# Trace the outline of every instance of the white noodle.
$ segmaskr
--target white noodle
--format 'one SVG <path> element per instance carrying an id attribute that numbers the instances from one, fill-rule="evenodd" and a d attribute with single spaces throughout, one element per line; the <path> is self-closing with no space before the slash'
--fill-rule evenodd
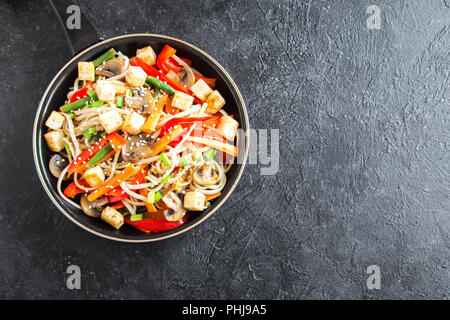
<path id="1" fill-rule="evenodd" d="M 78 155 L 79 155 L 80 151 L 79 145 L 74 131 L 74 126 L 72 120 L 69 115 L 63 112 L 62 114 L 66 117 L 66 120 L 68 125 L 68 129 L 75 149 L 75 153 L 73 155 L 75 159 Z"/>
<path id="2" fill-rule="evenodd" d="M 137 213 L 136 212 L 132 206 L 128 201 L 127 199 L 124 199 L 121 201 L 128 210 L 132 216 L 133 215 Z"/>
<path id="3" fill-rule="evenodd" d="M 124 191 L 131 196 L 135 198 L 146 202 L 147 200 L 147 198 L 130 190 L 125 182 L 124 182 L 120 185 L 123 190 Z"/>
<path id="4" fill-rule="evenodd" d="M 60 177 L 58 179 L 57 186 L 57 190 L 60 196 L 66 201 L 75 207 L 79 209 L 81 209 L 81 206 L 74 202 L 64 195 L 62 191 L 61 190 L 61 185 L 64 178 L 66 174 L 69 167 L 69 164 L 61 173 Z"/>

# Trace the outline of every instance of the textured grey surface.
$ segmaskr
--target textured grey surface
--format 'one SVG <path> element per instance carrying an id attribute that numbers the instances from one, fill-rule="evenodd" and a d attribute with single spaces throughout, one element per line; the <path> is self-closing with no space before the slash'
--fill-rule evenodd
<path id="1" fill-rule="evenodd" d="M 4 1 L 0 2 L 1 109 L 0 202 L 3 209 L 0 218 L 0 298 L 267 298 L 271 299 L 390 298 L 448 298 L 450 290 L 449 138 L 450 2 L 440 0 L 400 1 L 165 1 L 160 5 L 143 1 L 82 1 L 82 7 L 105 38 L 127 33 L 148 32 L 174 36 L 195 44 L 216 58 L 233 76 L 246 99 L 252 128 L 280 128 L 280 170 L 276 176 L 260 176 L 261 165 L 249 165 L 238 187 L 220 211 L 199 227 L 178 237 L 157 243 L 134 245 L 111 242 L 91 235 L 69 222 L 48 199 L 35 173 L 31 149 L 32 122 L 38 102 L 49 81 L 71 55 L 62 31 L 47 1 Z M 78 264 L 82 272 L 82 289 L 71 291 L 66 288 L 66 269 L 69 264 Z M 380 5 L 383 23 L 380 30 L 366 30 L 366 8 L 372 4 Z M 380 265 L 382 276 L 381 290 L 367 290 L 365 269 L 372 264 Z"/>

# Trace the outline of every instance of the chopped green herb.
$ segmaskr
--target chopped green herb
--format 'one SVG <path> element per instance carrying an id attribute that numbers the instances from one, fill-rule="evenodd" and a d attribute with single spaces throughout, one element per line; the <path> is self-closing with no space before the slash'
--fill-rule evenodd
<path id="1" fill-rule="evenodd" d="M 163 196 L 162 195 L 160 191 L 154 192 L 156 191 L 152 191 L 148 193 L 148 197 L 147 202 L 152 203 L 152 204 L 161 200 Z"/>
<path id="2" fill-rule="evenodd" d="M 163 198 L 163 197 L 160 191 L 157 191 L 155 194 L 155 201 L 157 202 Z"/>
<path id="3" fill-rule="evenodd" d="M 124 100 L 123 96 L 117 96 L 116 101 L 116 105 L 119 107 L 123 107 L 123 104 Z"/>
<path id="4" fill-rule="evenodd" d="M 95 127 L 83 130 L 83 134 L 87 139 L 91 139 L 92 137 L 96 132 L 95 128 L 93 128 Z"/>
<path id="5" fill-rule="evenodd" d="M 65 149 L 68 156 L 71 156 L 71 153 L 69 145 L 66 143 L 65 144 Z"/>
<path id="6" fill-rule="evenodd" d="M 138 221 L 143 219 L 143 214 L 135 214 L 130 216 L 130 221 Z"/>
<path id="7" fill-rule="evenodd" d="M 193 157 L 195 161 L 196 160 L 199 160 L 201 157 L 201 150 L 199 149 L 197 149 L 194 153 Z"/>
<path id="8" fill-rule="evenodd" d="M 161 181 L 161 183 L 164 183 L 168 181 L 171 177 L 171 175 L 169 174 L 165 176 Z"/>
<path id="9" fill-rule="evenodd" d="M 213 159 L 217 153 L 218 152 L 214 149 L 211 149 L 207 150 L 207 151 L 203 153 L 203 158 L 206 160 Z"/>
<path id="10" fill-rule="evenodd" d="M 171 163 L 166 153 L 165 152 L 161 152 L 159 156 L 165 166 L 170 167 L 171 165 Z"/>
<path id="11" fill-rule="evenodd" d="M 181 164 L 184 166 L 186 166 L 190 164 L 190 163 L 189 159 L 185 156 L 182 156 L 180 159 Z"/>

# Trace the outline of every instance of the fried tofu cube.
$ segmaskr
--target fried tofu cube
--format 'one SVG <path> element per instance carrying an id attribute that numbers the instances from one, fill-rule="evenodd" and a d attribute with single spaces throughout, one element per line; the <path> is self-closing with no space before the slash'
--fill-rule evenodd
<path id="1" fill-rule="evenodd" d="M 206 102 L 208 105 L 207 110 L 206 108 L 206 113 L 210 114 L 214 114 L 218 112 L 225 104 L 225 100 L 217 90 L 213 90 L 209 95 L 206 100 Z"/>
<path id="2" fill-rule="evenodd" d="M 212 91 L 212 90 L 209 86 L 203 79 L 199 79 L 195 84 L 190 87 L 191 90 L 197 98 L 198 98 L 202 101 L 205 101 L 206 99 Z"/>
<path id="3" fill-rule="evenodd" d="M 65 145 L 65 141 L 63 140 L 64 136 L 63 132 L 59 130 L 55 130 L 55 131 L 52 130 L 44 134 L 44 138 L 47 144 L 47 145 L 52 152 L 59 152 L 64 149 Z"/>
<path id="4" fill-rule="evenodd" d="M 150 46 L 148 46 L 137 50 L 136 57 L 137 57 L 142 60 L 146 63 L 150 65 L 152 65 L 156 64 L 156 55 L 152 47 Z"/>
<path id="5" fill-rule="evenodd" d="M 93 62 L 78 62 L 78 76 L 79 80 L 90 81 L 94 81 L 95 79 L 95 68 Z"/>
<path id="6" fill-rule="evenodd" d="M 196 190 L 194 191 L 189 191 L 185 193 L 184 200 L 184 206 L 187 210 L 194 211 L 203 211 L 205 206 L 206 198 L 206 196 L 202 193 Z"/>
<path id="7" fill-rule="evenodd" d="M 123 122 L 122 118 L 120 114 L 117 110 L 113 109 L 103 113 L 99 115 L 101 125 L 102 125 L 106 132 L 109 133 L 113 132 L 121 128 Z"/>
<path id="8" fill-rule="evenodd" d="M 141 128 L 145 122 L 146 118 L 142 116 L 136 112 L 132 112 L 126 117 L 124 122 L 122 126 L 122 130 L 134 135 L 134 134 L 138 134 L 141 130 Z"/>
<path id="9" fill-rule="evenodd" d="M 238 121 L 237 121 L 230 116 L 224 116 L 222 117 L 221 117 L 217 127 L 217 131 L 228 140 L 233 141 L 236 135 L 239 125 Z"/>
<path id="10" fill-rule="evenodd" d="M 127 83 L 132 86 L 134 87 L 138 87 L 143 86 L 147 77 L 146 73 L 141 67 L 137 66 L 130 66 L 125 74 L 125 78 Z"/>
<path id="11" fill-rule="evenodd" d="M 85 171 L 83 175 L 83 179 L 92 187 L 97 187 L 103 184 L 105 180 L 105 176 L 103 171 L 101 167 L 98 164 L 97 166 L 90 168 Z"/>
<path id="12" fill-rule="evenodd" d="M 63 115 L 56 111 L 52 111 L 51 115 L 50 115 L 45 124 L 48 127 L 54 130 L 57 130 L 61 128 L 64 122 L 65 118 Z"/>
<path id="13" fill-rule="evenodd" d="M 172 106 L 182 110 L 186 110 L 190 109 L 193 103 L 194 99 L 194 97 L 179 91 L 176 91 L 172 99 Z"/>
<path id="14" fill-rule="evenodd" d="M 115 209 L 108 206 L 103 210 L 101 215 L 101 219 L 109 224 L 115 228 L 118 229 L 124 224 L 124 220 L 123 216 L 120 212 Z"/>
<path id="15" fill-rule="evenodd" d="M 116 93 L 116 89 L 114 85 L 109 81 L 103 80 L 98 80 L 95 86 L 95 90 L 100 101 L 113 101 L 115 98 Z"/>

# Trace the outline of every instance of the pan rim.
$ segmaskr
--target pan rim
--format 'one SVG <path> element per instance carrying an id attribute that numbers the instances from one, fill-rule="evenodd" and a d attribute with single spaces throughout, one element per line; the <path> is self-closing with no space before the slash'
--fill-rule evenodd
<path id="1" fill-rule="evenodd" d="M 217 61 L 204 51 L 189 43 L 173 37 L 158 34 L 142 33 L 128 34 L 113 37 L 96 43 L 77 54 L 64 65 L 53 78 L 47 87 L 39 103 L 34 120 L 32 143 L 34 163 L 42 186 L 53 203 L 67 218 L 81 228 L 95 235 L 106 239 L 120 242 L 135 243 L 141 243 L 158 241 L 174 237 L 194 228 L 202 223 L 220 208 L 232 193 L 237 185 L 243 173 L 245 167 L 249 149 L 249 132 L 250 126 L 246 106 L 242 96 L 237 86 L 232 78 L 228 73 Z M 242 116 L 247 128 L 245 135 L 245 144 L 241 164 L 237 175 L 224 198 L 206 215 L 191 225 L 176 232 L 158 237 L 145 239 L 133 239 L 110 236 L 92 229 L 88 226 L 75 219 L 64 207 L 60 205 L 54 196 L 50 191 L 44 179 L 42 169 L 39 163 L 37 142 L 38 122 L 39 116 L 41 115 L 44 102 L 57 79 L 59 79 L 60 75 L 77 59 L 93 49 L 113 41 L 135 37 L 151 37 L 169 40 L 178 42 L 206 56 L 225 76 L 233 88 L 242 107 Z"/>

